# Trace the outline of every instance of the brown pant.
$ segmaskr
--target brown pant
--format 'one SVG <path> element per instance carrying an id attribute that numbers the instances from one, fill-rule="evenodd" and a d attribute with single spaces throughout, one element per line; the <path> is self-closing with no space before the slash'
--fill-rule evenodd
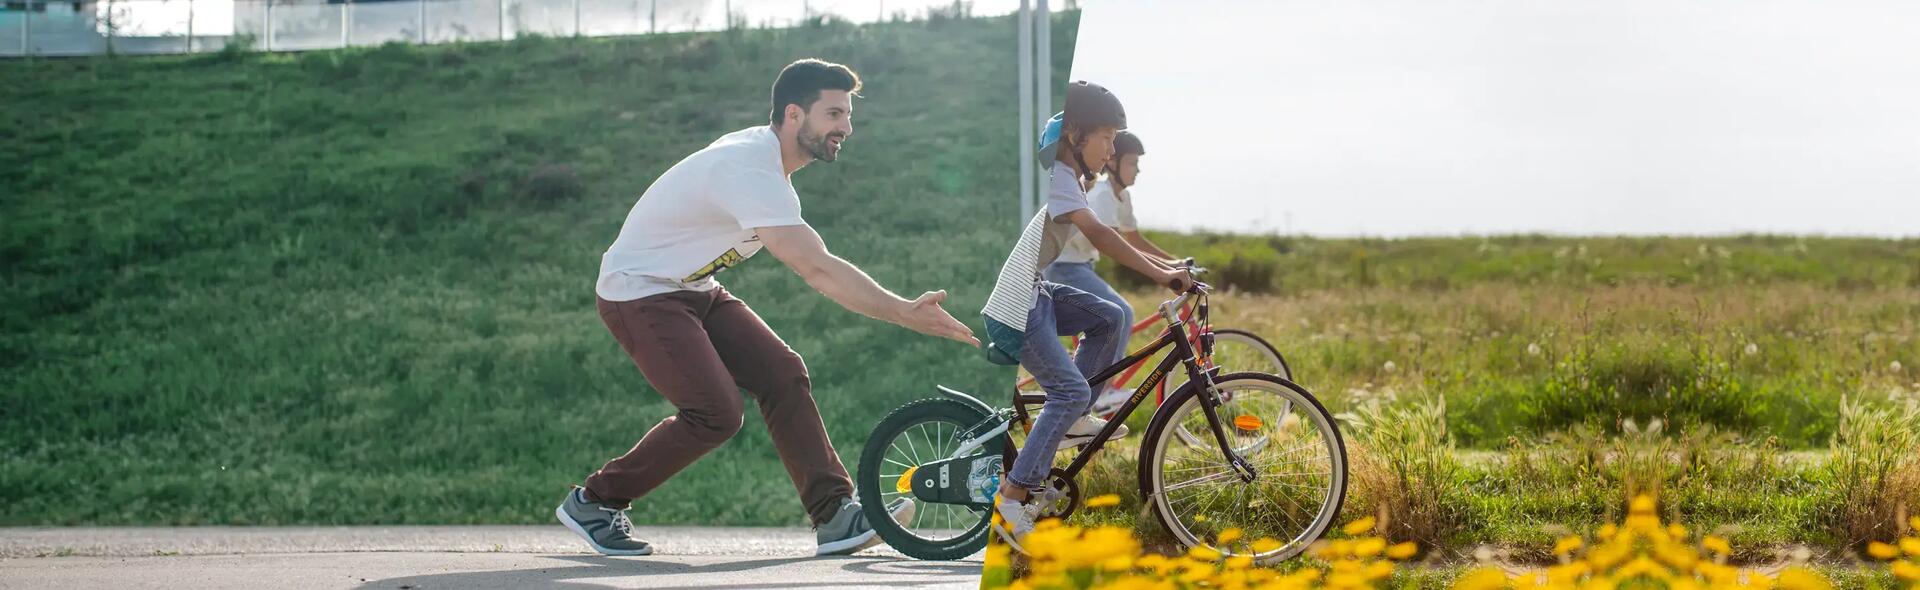
<path id="1" fill-rule="evenodd" d="M 755 396 L 775 447 L 815 526 L 827 520 L 838 510 L 838 499 L 851 496 L 854 488 L 848 473 L 832 447 L 810 389 L 810 380 L 803 361 L 748 306 L 721 288 L 709 292 L 678 291 L 621 303 L 598 299 L 599 314 L 613 335 L 654 388 L 679 410 L 649 430 L 629 452 L 610 461 L 585 481 L 585 488 L 610 506 L 619 507 L 642 497 L 734 435 L 742 427 L 744 411 L 740 388 Z"/>

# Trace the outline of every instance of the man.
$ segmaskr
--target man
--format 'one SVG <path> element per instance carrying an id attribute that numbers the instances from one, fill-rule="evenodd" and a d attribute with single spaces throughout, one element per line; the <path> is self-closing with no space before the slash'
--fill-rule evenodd
<path id="1" fill-rule="evenodd" d="M 754 395 L 774 443 L 817 532 L 819 555 L 851 553 L 879 543 L 853 496 L 852 480 L 832 448 L 812 395 L 805 364 L 746 304 L 730 295 L 712 276 L 766 248 L 817 290 L 849 310 L 923 333 L 977 345 L 970 330 L 940 307 L 946 292 L 937 290 L 908 301 L 881 287 L 862 271 L 827 251 L 819 235 L 801 218 L 800 202 L 788 176 L 815 160 L 833 162 L 851 130 L 852 101 L 862 85 L 856 73 L 842 65 L 806 58 L 784 68 L 773 85 L 770 124 L 730 133 L 683 160 L 656 179 L 631 210 L 616 240 L 604 254 L 596 287 L 599 316 L 645 377 L 679 411 L 655 425 L 627 454 L 611 460 L 567 495 L 555 516 L 603 555 L 648 555 L 652 547 L 633 537 L 627 507 L 730 438 L 742 425 L 744 410 L 738 389 Z M 897 518 L 910 518 L 911 502 L 890 507 Z"/>

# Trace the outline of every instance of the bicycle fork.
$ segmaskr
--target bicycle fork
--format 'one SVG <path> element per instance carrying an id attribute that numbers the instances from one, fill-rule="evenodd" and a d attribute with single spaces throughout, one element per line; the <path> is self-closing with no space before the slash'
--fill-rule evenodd
<path id="1" fill-rule="evenodd" d="M 1253 466 L 1237 453 L 1226 437 L 1218 409 L 1221 403 L 1213 377 L 1218 368 L 1206 371 L 1192 371 L 1199 376 L 1199 381 L 1203 386 L 1199 393 L 1201 407 L 1207 419 L 1210 428 L 1227 462 L 1244 483 L 1252 483 L 1259 475 Z"/>

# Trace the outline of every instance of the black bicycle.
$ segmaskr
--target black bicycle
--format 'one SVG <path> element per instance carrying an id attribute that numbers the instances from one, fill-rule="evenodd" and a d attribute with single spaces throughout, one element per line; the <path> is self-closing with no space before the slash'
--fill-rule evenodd
<path id="1" fill-rule="evenodd" d="M 1146 377 L 1103 431 L 1074 455 L 1068 466 L 1052 469 L 1046 487 L 1034 497 L 1045 507 L 1041 518 L 1067 518 L 1082 504 L 1082 492 L 1075 479 L 1118 427 L 1178 365 L 1188 381 L 1156 408 L 1140 445 L 1138 487 L 1156 519 L 1185 547 L 1207 544 L 1229 555 L 1246 555 L 1265 565 L 1295 556 L 1328 530 L 1343 501 L 1347 485 L 1345 448 L 1334 419 L 1308 390 L 1278 375 L 1255 372 L 1226 373 L 1212 362 L 1213 335 L 1208 320 L 1208 286 L 1198 283 L 1158 308 L 1166 327 L 1154 341 L 1087 380 L 1096 392 L 1113 375 L 1164 350 L 1171 350 Z M 941 397 L 914 401 L 894 410 L 877 424 L 862 453 L 857 487 L 869 521 L 884 540 L 904 554 L 921 559 L 946 560 L 968 556 L 986 546 L 992 505 L 1004 466 L 1012 463 L 1016 453 L 1013 432 L 1030 430 L 1033 417 L 1027 407 L 1044 405 L 1044 393 L 1015 393 L 1013 407 L 997 409 L 965 393 L 937 385 Z M 913 517 L 904 526 L 890 519 L 883 508 L 902 497 L 918 504 Z M 1229 527 L 1243 530 L 1242 539 L 1222 545 L 1212 541 Z M 1198 303 L 1191 321 L 1184 321 L 1177 312 L 1192 299 Z M 1255 547 L 1262 538 L 1279 541 L 1278 547 Z"/>

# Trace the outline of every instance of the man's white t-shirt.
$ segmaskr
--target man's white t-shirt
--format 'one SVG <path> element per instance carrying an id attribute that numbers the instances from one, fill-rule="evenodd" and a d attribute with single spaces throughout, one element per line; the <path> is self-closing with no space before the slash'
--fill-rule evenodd
<path id="1" fill-rule="evenodd" d="M 1138 230 L 1129 189 L 1114 190 L 1111 177 L 1103 177 L 1087 194 L 1089 208 L 1103 224 L 1124 231 Z M 1077 232 L 1064 246 L 1056 262 L 1091 263 L 1101 258 L 1099 252 L 1083 234 Z"/>
<path id="2" fill-rule="evenodd" d="M 595 292 L 608 301 L 627 301 L 674 291 L 716 289 L 719 285 L 712 276 L 756 254 L 762 246 L 753 228 L 804 224 L 799 199 L 784 170 L 778 138 L 768 125 L 731 132 L 673 166 L 653 182 L 631 209 L 616 240 L 604 253 Z"/>

